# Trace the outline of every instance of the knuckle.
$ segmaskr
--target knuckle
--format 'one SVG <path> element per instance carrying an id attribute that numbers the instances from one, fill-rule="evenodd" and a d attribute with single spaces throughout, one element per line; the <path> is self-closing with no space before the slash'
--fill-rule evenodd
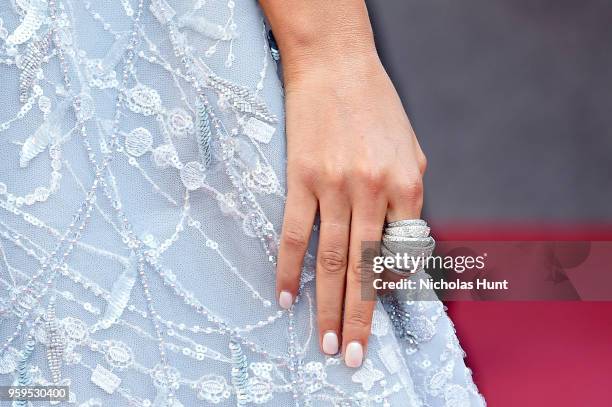
<path id="1" fill-rule="evenodd" d="M 306 233 L 301 227 L 293 223 L 289 222 L 285 226 L 282 233 L 282 240 L 285 245 L 291 248 L 300 250 L 305 249 L 308 243 Z"/>
<path id="2" fill-rule="evenodd" d="M 333 308 L 329 307 L 319 307 L 317 310 L 318 319 L 319 323 L 330 324 L 337 324 L 341 319 L 341 313 L 337 310 Z"/>
<path id="3" fill-rule="evenodd" d="M 372 316 L 366 310 L 360 307 L 347 311 L 346 319 L 345 323 L 350 327 L 360 331 L 368 331 L 370 327 Z"/>
<path id="4" fill-rule="evenodd" d="M 418 157 L 417 161 L 417 165 L 419 170 L 422 176 L 424 174 L 427 168 L 427 159 L 424 153 L 421 152 Z"/>
<path id="5" fill-rule="evenodd" d="M 338 248 L 330 248 L 322 250 L 319 257 L 319 261 L 322 271 L 323 271 L 329 274 L 342 274 L 346 268 L 347 261 L 343 251 Z"/>
<path id="6" fill-rule="evenodd" d="M 362 260 L 357 264 L 350 268 L 349 272 L 350 274 L 351 280 L 358 283 L 362 286 L 368 287 L 373 281 L 376 277 L 373 272 L 371 267 L 366 260 Z"/>
<path id="7" fill-rule="evenodd" d="M 335 190 L 344 190 L 346 186 L 347 178 L 343 172 L 339 170 L 329 170 L 324 173 L 324 182 L 326 185 L 328 187 Z"/>
<path id="8" fill-rule="evenodd" d="M 318 166 L 314 163 L 308 160 L 298 160 L 291 165 L 288 169 L 288 178 L 295 178 L 307 184 L 314 183 L 319 176 Z"/>
<path id="9" fill-rule="evenodd" d="M 410 177 L 403 180 L 395 187 L 394 193 L 398 195 L 401 199 L 416 200 L 422 200 L 423 194 L 423 183 L 421 177 L 415 177 Z"/>
<path id="10" fill-rule="evenodd" d="M 381 168 L 370 166 L 372 167 L 358 169 L 356 172 L 357 178 L 363 187 L 365 187 L 368 191 L 375 192 L 379 191 L 384 186 L 386 178 L 386 172 Z"/>

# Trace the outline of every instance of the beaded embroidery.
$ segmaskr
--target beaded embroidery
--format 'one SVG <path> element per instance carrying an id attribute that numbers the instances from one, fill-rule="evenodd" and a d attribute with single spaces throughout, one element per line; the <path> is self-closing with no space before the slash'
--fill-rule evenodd
<path id="1" fill-rule="evenodd" d="M 30 385 L 73 384 L 69 405 L 88 407 L 116 405 L 181 407 L 202 403 L 220 405 L 388 406 L 408 400 L 410 405 L 465 405 L 479 399 L 454 333 L 438 302 L 402 304 L 400 318 L 391 319 L 379 303 L 374 314 L 370 349 L 363 367 L 350 372 L 337 357 L 326 357 L 319 353 L 313 302 L 314 255 L 306 253 L 301 280 L 302 293 L 292 311 L 276 309 L 272 284 L 285 196 L 282 91 L 276 69 L 281 54 L 255 3 L 230 0 L 124 0 L 108 3 L 68 0 L 16 0 L 0 6 L 0 65 L 13 93 L 0 115 L 1 158 L 0 192 L 0 384 Z M 414 342 L 396 343 L 396 327 L 401 327 Z"/>

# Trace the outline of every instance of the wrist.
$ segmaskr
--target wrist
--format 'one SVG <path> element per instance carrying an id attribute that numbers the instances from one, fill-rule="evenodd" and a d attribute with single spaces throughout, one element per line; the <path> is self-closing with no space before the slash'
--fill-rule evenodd
<path id="1" fill-rule="evenodd" d="M 337 54 L 332 58 L 323 57 L 317 58 L 307 58 L 297 61 L 293 60 L 288 62 L 283 59 L 283 74 L 284 84 L 287 94 L 297 89 L 301 92 L 308 90 L 314 90 L 327 94 L 331 91 L 335 94 L 341 93 L 346 95 L 353 91 L 380 84 L 389 79 L 376 52 L 351 53 L 346 51 Z"/>
<path id="2" fill-rule="evenodd" d="M 350 71 L 367 72 L 380 64 L 378 55 L 375 46 L 371 30 L 368 26 L 360 29 L 329 31 L 324 33 L 304 32 L 283 33 L 282 38 L 277 38 L 282 59 L 284 80 L 286 84 L 300 80 L 305 76 L 310 76 L 311 73 L 335 75 Z"/>
<path id="3" fill-rule="evenodd" d="M 336 82 L 365 80 L 385 71 L 374 46 L 360 45 L 353 44 L 350 48 L 330 48 L 323 50 L 311 49 L 307 51 L 290 53 L 290 58 L 282 54 L 283 77 L 286 88 L 295 84 L 314 79 L 319 82 L 324 80 Z"/>

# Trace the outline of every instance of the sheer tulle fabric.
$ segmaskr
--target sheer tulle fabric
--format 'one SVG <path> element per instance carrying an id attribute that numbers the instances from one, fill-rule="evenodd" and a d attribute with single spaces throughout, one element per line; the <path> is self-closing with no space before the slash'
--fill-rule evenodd
<path id="1" fill-rule="evenodd" d="M 70 385 L 70 404 L 78 406 L 308 405 L 315 406 L 474 406 L 484 404 L 463 361 L 463 353 L 442 305 L 436 301 L 391 301 L 376 308 L 369 350 L 364 365 L 355 371 L 344 366 L 340 357 L 326 357 L 318 350 L 314 296 L 314 257 L 305 258 L 301 295 L 292 312 L 279 310 L 274 297 L 274 265 L 285 197 L 285 154 L 282 87 L 276 53 L 271 51 L 264 19 L 255 1 L 140 1 L 13 0 L 0 5 L 0 60 L 2 107 L 0 111 L 0 341 L 0 385 Z M 387 312 L 405 316 L 409 336 L 397 334 Z"/>

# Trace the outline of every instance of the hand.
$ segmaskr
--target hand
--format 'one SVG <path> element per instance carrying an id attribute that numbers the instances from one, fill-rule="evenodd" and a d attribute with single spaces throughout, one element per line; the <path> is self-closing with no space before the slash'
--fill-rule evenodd
<path id="1" fill-rule="evenodd" d="M 340 344 L 347 365 L 354 368 L 361 365 L 369 337 L 374 303 L 362 298 L 361 285 L 370 284 L 374 278 L 372 270 L 360 270 L 361 243 L 365 241 L 380 241 L 385 218 L 389 221 L 420 217 L 423 196 L 422 179 L 426 161 L 397 93 L 374 52 L 371 56 L 358 55 L 351 60 L 340 58 L 344 62 L 309 65 L 302 70 L 293 70 L 289 80 L 286 76 L 287 180 L 288 192 L 277 267 L 277 293 L 280 306 L 289 308 L 296 297 L 299 286 L 301 267 L 317 209 L 320 213 L 320 236 L 317 255 L 316 276 L 316 292 L 319 339 L 322 351 L 327 354 L 337 354 Z"/>

